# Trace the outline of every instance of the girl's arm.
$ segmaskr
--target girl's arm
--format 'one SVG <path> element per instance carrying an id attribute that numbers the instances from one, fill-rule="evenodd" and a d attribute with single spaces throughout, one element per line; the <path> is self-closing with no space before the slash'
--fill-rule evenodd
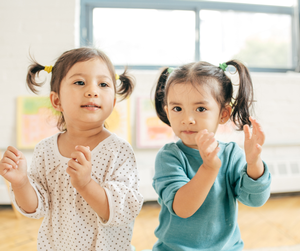
<path id="1" fill-rule="evenodd" d="M 85 186 L 80 188 L 76 188 L 76 189 L 86 201 L 93 209 L 105 222 L 109 220 L 110 214 L 108 199 L 104 188 L 103 188 L 97 183 L 92 179 L 91 179 L 89 183 Z"/>
<path id="2" fill-rule="evenodd" d="M 20 186 L 16 185 L 18 186 L 12 184 L 12 189 L 14 193 L 16 201 L 20 208 L 22 208 L 26 213 L 30 214 L 35 212 L 38 206 L 38 200 L 37 195 L 34 189 L 30 183 L 28 177 L 27 178 L 25 181 L 25 183 Z"/>
<path id="3" fill-rule="evenodd" d="M 245 133 L 244 154 L 242 151 L 236 152 L 235 156 L 233 159 L 234 173 L 233 171 L 230 179 L 237 199 L 244 204 L 248 206 L 257 207 L 261 206 L 269 199 L 270 193 L 271 176 L 268 169 L 266 164 L 262 160 L 260 156 L 265 138 L 265 136 L 259 123 L 254 119 L 250 117 L 249 119 L 253 126 L 252 134 L 250 133 L 249 126 L 245 125 L 243 129 Z M 245 157 L 247 163 L 245 163 Z"/>
<path id="4" fill-rule="evenodd" d="M 89 147 L 80 146 L 76 146 L 75 149 L 76 151 L 71 154 L 72 159 L 68 163 L 68 167 L 66 171 L 71 177 L 71 184 L 81 195 L 100 217 L 106 222 L 109 218 L 109 206 L 108 201 L 105 190 L 91 178 L 92 165 L 91 162 L 91 153 Z"/>
<path id="5" fill-rule="evenodd" d="M 139 180 L 134 155 L 130 147 L 126 143 L 119 142 L 122 146 L 120 152 L 116 153 L 116 156 L 121 156 L 112 160 L 106 170 L 106 174 L 103 183 L 99 184 L 91 178 L 91 172 L 92 168 L 90 151 L 88 147 L 80 146 L 77 147 L 75 152 L 71 155 L 73 159 L 69 160 L 67 171 L 71 177 L 71 183 L 98 215 L 101 218 L 102 224 L 109 225 L 121 225 L 128 224 L 133 221 L 138 214 L 141 208 L 143 200 L 142 197 L 138 191 L 138 184 Z"/>
<path id="6" fill-rule="evenodd" d="M 202 164 L 199 169 L 193 178 L 185 185 L 179 189 L 175 195 L 173 203 L 173 209 L 177 216 L 183 218 L 187 218 L 193 215 L 201 206 L 205 200 L 218 174 L 218 169 L 213 169 L 207 168 Z"/>
<path id="7" fill-rule="evenodd" d="M 202 164 L 193 178 L 185 185 L 180 188 L 175 195 L 173 203 L 173 209 L 176 214 L 177 215 L 182 218 L 187 218 L 191 216 L 200 208 L 207 196 L 218 174 L 219 169 L 221 166 L 221 162 L 217 155 L 217 154 L 220 149 L 219 146 L 212 150 L 212 146 L 216 143 L 213 133 L 208 133 L 206 129 L 198 133 L 196 140 L 200 154 L 203 160 L 203 164 Z"/>
<path id="8" fill-rule="evenodd" d="M 262 176 L 264 172 L 264 166 L 261 158 L 262 146 L 264 143 L 265 139 L 265 135 L 259 123 L 254 119 L 250 117 L 251 118 L 249 118 L 253 126 L 253 130 L 251 135 L 250 130 L 248 125 L 244 126 L 245 139 L 244 148 L 246 157 L 247 167 L 247 172 L 248 176 L 255 180 Z"/>
<path id="9" fill-rule="evenodd" d="M 31 213 L 35 212 L 38 206 L 38 199 L 36 193 L 34 189 L 31 185 L 28 178 L 27 173 L 27 165 L 26 160 L 23 154 L 14 147 L 9 146 L 7 150 L 4 154 L 0 162 L 0 173 L 4 178 L 10 182 L 15 196 L 16 201 L 20 208 L 21 208 L 27 213 Z"/>

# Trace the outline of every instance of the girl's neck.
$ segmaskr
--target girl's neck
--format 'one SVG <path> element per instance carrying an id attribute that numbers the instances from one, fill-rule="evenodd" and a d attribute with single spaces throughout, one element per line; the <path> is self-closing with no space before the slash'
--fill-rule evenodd
<path id="1" fill-rule="evenodd" d="M 70 157 L 71 153 L 75 151 L 75 146 L 80 145 L 85 146 L 89 146 L 91 151 L 102 141 L 111 135 L 111 133 L 106 129 L 102 126 L 101 127 L 97 127 L 92 129 L 86 130 L 81 130 L 77 128 L 72 127 L 67 129 L 67 131 L 59 136 L 58 140 L 58 144 L 59 152 L 65 157 L 71 158 Z"/>

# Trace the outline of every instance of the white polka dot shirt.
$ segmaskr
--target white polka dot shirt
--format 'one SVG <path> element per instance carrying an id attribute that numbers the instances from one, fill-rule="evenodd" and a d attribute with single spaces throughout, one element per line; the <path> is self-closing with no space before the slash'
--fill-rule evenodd
<path id="1" fill-rule="evenodd" d="M 66 172 L 67 165 L 69 158 L 63 157 L 59 152 L 57 142 L 58 134 L 43 140 L 35 147 L 31 167 L 28 172 L 29 179 L 37 194 L 38 198 L 38 207 L 35 213 L 27 214 L 17 205 L 12 191 L 13 202 L 21 213 L 28 217 L 38 219 L 44 217 L 38 236 L 38 250 L 103 250 L 108 251 L 112 250 L 124 251 L 131 250 L 131 240 L 134 221 L 140 210 L 143 202 L 143 198 L 138 189 L 139 180 L 135 157 L 132 149 L 129 143 L 113 134 L 101 142 L 97 147 L 92 150 L 92 178 L 105 189 L 108 198 L 110 211 L 110 216 L 107 222 L 100 218 L 71 184 L 70 177 Z"/>

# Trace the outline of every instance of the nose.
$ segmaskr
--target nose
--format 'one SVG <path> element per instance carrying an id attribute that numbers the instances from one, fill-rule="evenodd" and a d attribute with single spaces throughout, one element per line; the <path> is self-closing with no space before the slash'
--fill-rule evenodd
<path id="1" fill-rule="evenodd" d="M 188 124 L 190 125 L 195 124 L 196 121 L 195 120 L 193 115 L 191 114 L 184 114 L 184 116 L 182 120 L 182 124 Z"/>
<path id="2" fill-rule="evenodd" d="M 98 97 L 99 95 L 95 87 L 91 87 L 87 89 L 85 93 L 85 97 L 91 98 Z"/>

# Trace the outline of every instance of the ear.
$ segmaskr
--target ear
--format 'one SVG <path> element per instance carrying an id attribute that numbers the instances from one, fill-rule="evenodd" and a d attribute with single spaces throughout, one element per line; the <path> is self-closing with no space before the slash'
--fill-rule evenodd
<path id="1" fill-rule="evenodd" d="M 60 100 L 58 94 L 55 92 L 51 91 L 50 96 L 50 100 L 53 107 L 56 111 L 64 112 L 63 111 L 63 109 L 62 109 Z"/>
<path id="2" fill-rule="evenodd" d="M 219 123 L 220 124 L 225 124 L 230 118 L 231 113 L 232 111 L 232 107 L 229 105 L 225 105 L 225 106 L 222 110 L 220 114 Z"/>

